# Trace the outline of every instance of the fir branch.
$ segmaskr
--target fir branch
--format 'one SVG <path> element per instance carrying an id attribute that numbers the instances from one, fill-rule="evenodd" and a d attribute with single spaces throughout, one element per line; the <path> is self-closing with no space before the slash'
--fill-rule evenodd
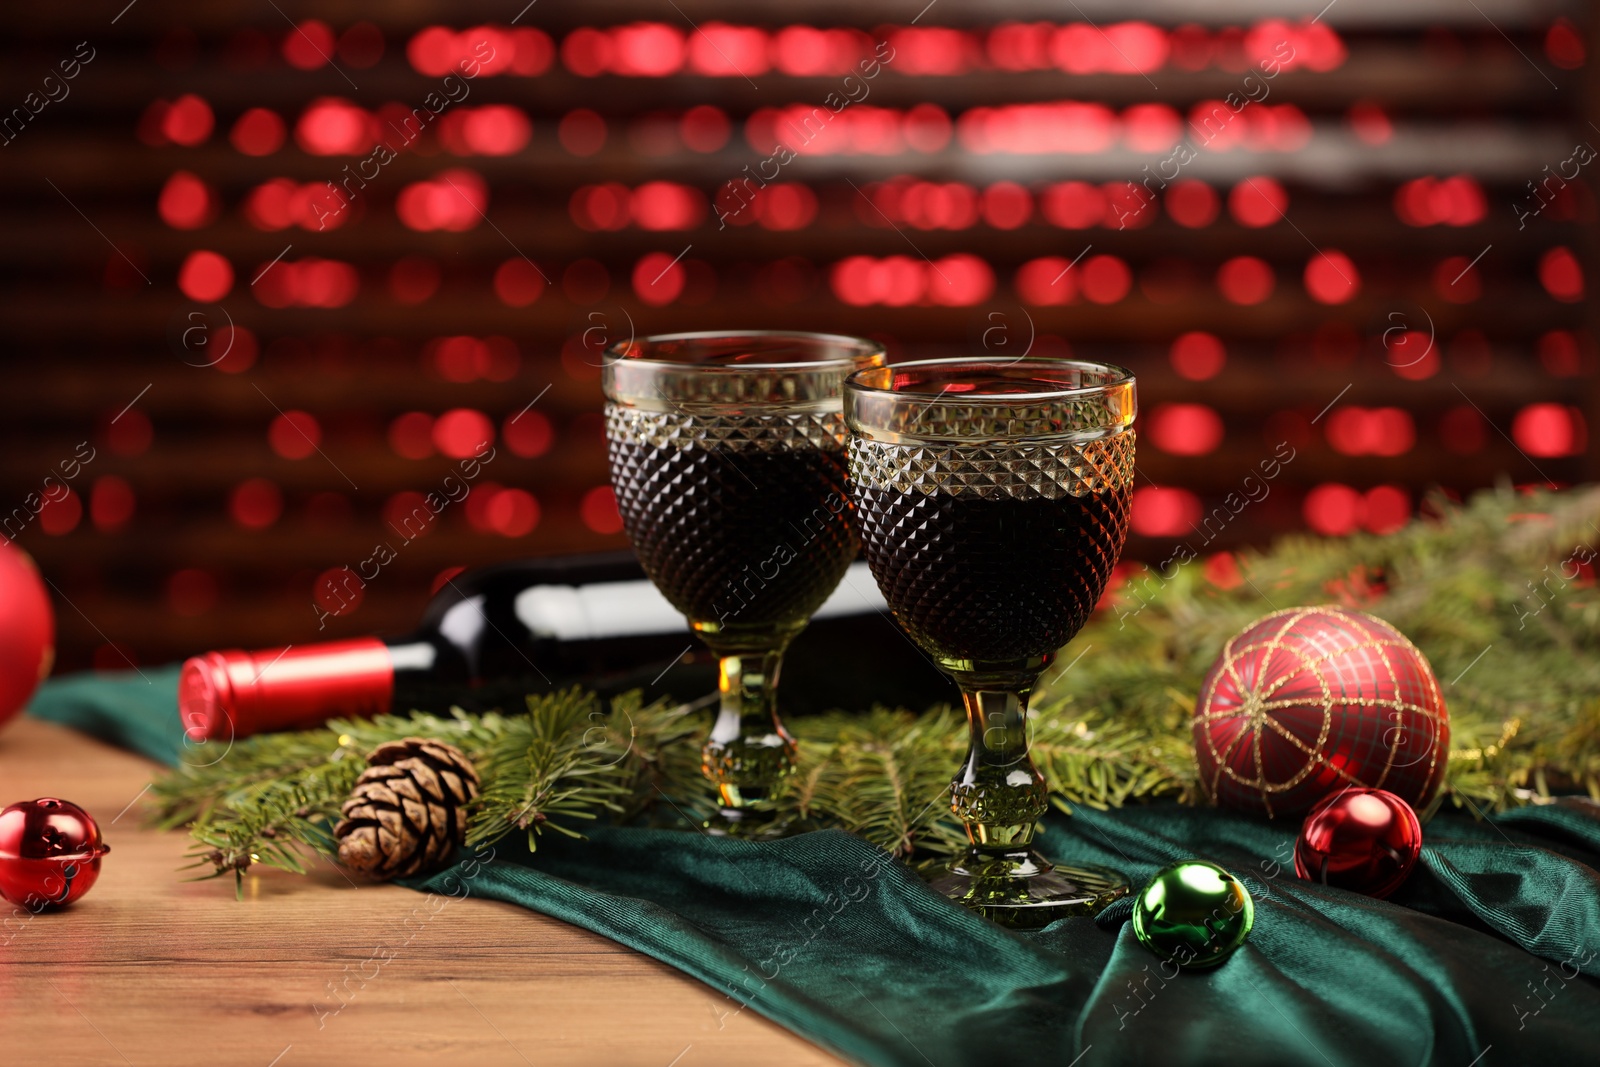
<path id="1" fill-rule="evenodd" d="M 1159 797 L 1198 799 L 1189 721 L 1201 679 L 1227 638 L 1275 607 L 1336 603 L 1374 613 L 1407 634 L 1430 659 L 1449 705 L 1452 731 L 1444 801 L 1478 812 L 1549 799 L 1556 792 L 1586 791 L 1600 801 L 1600 631 L 1600 599 L 1593 568 L 1600 533 L 1600 488 L 1560 493 L 1485 491 L 1463 506 L 1432 499 L 1426 518 L 1390 535 L 1329 539 L 1289 537 L 1270 550 L 1237 555 L 1238 581 L 1198 561 L 1161 572 L 1136 570 L 1035 693 L 1029 718 L 1034 758 L 1063 809 L 1079 803 L 1102 808 Z M 576 836 L 576 825 L 601 818 L 682 826 L 702 821 L 714 805 L 700 773 L 700 749 L 711 715 L 699 705 L 648 704 L 635 693 L 605 703 L 573 690 L 529 699 L 526 714 L 397 715 L 246 739 L 210 765 L 182 765 L 154 783 L 161 825 L 190 825 L 197 865 L 236 874 L 257 862 L 303 873 L 312 854 L 333 855 L 331 828 L 371 749 L 388 740 L 424 735 L 457 744 L 477 765 L 485 786 L 470 815 L 469 840 L 477 845 L 521 829 L 534 841 L 545 826 Z M 792 827 L 838 826 L 903 856 L 957 850 L 966 842 L 943 797 L 966 742 L 961 718 L 942 707 L 921 715 L 880 708 L 858 715 L 839 713 L 792 722 L 800 758 L 778 816 Z"/>

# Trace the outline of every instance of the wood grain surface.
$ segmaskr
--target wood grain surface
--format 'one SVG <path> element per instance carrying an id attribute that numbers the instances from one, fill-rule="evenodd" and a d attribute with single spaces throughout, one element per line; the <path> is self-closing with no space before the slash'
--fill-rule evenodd
<path id="1" fill-rule="evenodd" d="M 562 1065 L 676 1067 L 837 1064 L 841 1062 L 711 989 L 646 956 L 554 919 L 499 902 L 432 898 L 400 887 L 352 883 L 330 863 L 305 878 L 268 870 L 246 875 L 244 901 L 236 901 L 231 880 L 184 882 L 185 835 L 146 829 L 141 811 L 154 764 L 53 724 L 22 718 L 0 731 L 0 802 L 52 795 L 78 803 L 95 815 L 111 848 L 96 886 L 69 910 L 35 915 L 13 908 L 0 928 L 0 1064 L 36 1067 L 108 1065 L 290 1067 L 314 1065 Z"/>

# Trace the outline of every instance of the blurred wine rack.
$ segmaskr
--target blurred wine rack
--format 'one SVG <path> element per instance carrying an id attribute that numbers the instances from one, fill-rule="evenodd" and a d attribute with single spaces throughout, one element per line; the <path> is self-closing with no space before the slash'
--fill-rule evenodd
<path id="1" fill-rule="evenodd" d="M 1271 4 L 1263 2 L 1042 4 L 796 2 L 759 8 L 700 0 L 534 4 L 116 3 L 18 9 L 0 78 L 5 448 L 0 460 L 0 519 L 56 586 L 63 667 L 146 665 L 207 647 L 264 645 L 407 627 L 449 567 L 623 544 L 606 482 L 596 344 L 637 332 L 744 327 L 818 329 L 880 336 L 897 356 L 1063 354 L 1121 362 L 1138 372 L 1143 413 L 1133 557 L 1158 563 L 1184 544 L 1204 556 L 1307 527 L 1332 534 L 1392 527 L 1417 512 L 1427 491 L 1595 479 L 1598 361 L 1586 286 L 1594 272 L 1595 38 L 1586 5 L 1548 2 Z"/>

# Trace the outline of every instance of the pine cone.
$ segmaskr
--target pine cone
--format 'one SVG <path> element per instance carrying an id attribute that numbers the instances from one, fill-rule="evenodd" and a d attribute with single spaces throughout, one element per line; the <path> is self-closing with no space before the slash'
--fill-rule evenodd
<path id="1" fill-rule="evenodd" d="M 368 757 L 368 765 L 341 810 L 343 817 L 333 833 L 339 844 L 339 862 L 347 867 L 384 880 L 437 870 L 447 865 L 466 838 L 466 805 L 478 796 L 480 781 L 474 766 L 457 747 L 425 738 L 408 738 L 379 745 Z"/>

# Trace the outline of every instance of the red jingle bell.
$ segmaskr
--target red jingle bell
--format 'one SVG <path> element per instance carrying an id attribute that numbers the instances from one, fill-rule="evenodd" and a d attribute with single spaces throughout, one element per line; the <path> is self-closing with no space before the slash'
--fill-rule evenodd
<path id="1" fill-rule="evenodd" d="M 1305 820 L 1295 846 L 1295 871 L 1300 878 L 1380 898 L 1387 897 L 1407 879 L 1420 853 L 1422 838 L 1421 824 L 1412 808 L 1402 798 L 1382 789 L 1352 789 L 1333 795 L 1314 807 Z"/>
<path id="2" fill-rule="evenodd" d="M 35 912 L 68 905 L 85 894 L 97 880 L 102 856 L 109 850 L 94 819 L 79 806 L 54 797 L 14 803 L 0 812 L 0 892 L 9 902 Z"/>

